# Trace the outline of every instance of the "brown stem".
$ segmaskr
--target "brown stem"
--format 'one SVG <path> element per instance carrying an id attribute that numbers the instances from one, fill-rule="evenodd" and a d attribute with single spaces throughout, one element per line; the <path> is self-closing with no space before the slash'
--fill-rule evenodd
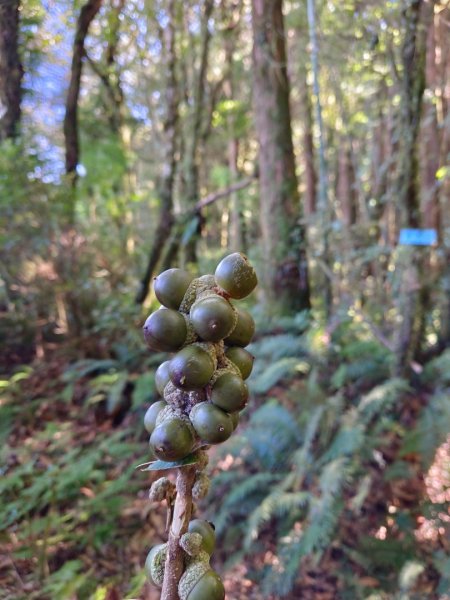
<path id="1" fill-rule="evenodd" d="M 181 536 L 187 531 L 189 522 L 192 514 L 192 488 L 195 480 L 196 470 L 196 466 L 179 468 L 177 479 L 177 494 L 175 502 L 173 519 L 169 534 L 167 556 L 165 567 L 164 579 L 161 596 L 161 600 L 179 600 L 178 591 L 178 584 L 184 569 L 184 562 L 183 551 L 179 544 Z"/>

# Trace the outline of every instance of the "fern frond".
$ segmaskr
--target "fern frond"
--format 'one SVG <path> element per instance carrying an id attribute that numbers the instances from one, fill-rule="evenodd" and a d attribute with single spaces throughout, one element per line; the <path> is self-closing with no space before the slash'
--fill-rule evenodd
<path id="1" fill-rule="evenodd" d="M 252 416 L 249 425 L 244 433 L 246 440 L 246 448 L 250 458 L 258 459 L 263 467 L 270 470 L 276 467 L 278 471 L 283 470 L 288 461 L 291 454 L 300 442 L 300 430 L 296 421 L 291 412 L 274 400 L 264 403 Z"/>
<path id="2" fill-rule="evenodd" d="M 263 394 L 267 392 L 282 380 L 290 379 L 291 378 L 298 373 L 308 373 L 310 366 L 306 361 L 299 361 L 298 358 L 289 357 L 287 358 L 282 358 L 271 364 L 258 376 L 256 375 L 250 380 L 249 385 L 252 392 L 258 394 Z"/>
<path id="3" fill-rule="evenodd" d="M 313 459 L 311 450 L 314 439 L 316 436 L 324 411 L 324 406 L 319 406 L 312 413 L 305 431 L 303 443 L 301 447 L 295 452 L 292 458 L 292 464 L 295 466 L 297 475 L 302 478 L 312 463 Z"/>
<path id="4" fill-rule="evenodd" d="M 300 336 L 289 333 L 262 338 L 256 342 L 254 342 L 249 346 L 249 350 L 261 360 L 268 361 L 275 361 L 281 358 L 299 356 L 308 356 L 308 349 L 305 340 Z"/>
<path id="5" fill-rule="evenodd" d="M 244 544 L 247 549 L 259 535 L 262 528 L 274 519 L 284 518 L 287 515 L 294 519 L 296 514 L 300 515 L 308 504 L 311 496 L 308 492 L 285 492 L 276 490 L 264 499 L 262 503 L 257 508 L 250 516 L 247 527 L 247 533 Z"/>
<path id="6" fill-rule="evenodd" d="M 220 506 L 219 513 L 214 516 L 216 530 L 219 534 L 225 529 L 229 522 L 242 512 L 243 503 L 250 507 L 251 511 L 261 502 L 262 498 L 269 493 L 272 485 L 278 482 L 282 479 L 282 475 L 275 475 L 268 473 L 258 473 L 246 478 L 236 484 L 225 498 L 225 500 Z M 252 500 L 253 505 L 249 504 Z"/>
<path id="7" fill-rule="evenodd" d="M 413 452 L 419 452 L 424 468 L 428 468 L 432 462 L 437 448 L 446 440 L 449 435 L 450 429 L 450 401 L 449 403 L 450 390 L 435 394 L 430 398 L 428 406 L 424 409 L 418 421 L 415 429 L 406 436 L 404 442 L 401 453 L 404 455 Z"/>
<path id="8" fill-rule="evenodd" d="M 358 406 L 358 421 L 366 425 L 374 418 L 390 409 L 402 396 L 406 392 L 410 389 L 408 383 L 404 380 L 400 378 L 392 378 L 382 384 L 375 387 L 367 394 L 363 396 Z"/>
<path id="9" fill-rule="evenodd" d="M 436 358 L 430 361 L 425 368 L 422 377 L 427 382 L 439 383 L 446 385 L 450 384 L 450 349 L 448 349 Z"/>
<path id="10" fill-rule="evenodd" d="M 319 465 L 324 464 L 339 458 L 340 457 L 348 457 L 356 453 L 363 446 L 365 439 L 365 432 L 364 427 L 360 424 L 355 424 L 353 427 L 349 426 L 344 426 L 338 431 L 331 444 L 318 463 Z"/>

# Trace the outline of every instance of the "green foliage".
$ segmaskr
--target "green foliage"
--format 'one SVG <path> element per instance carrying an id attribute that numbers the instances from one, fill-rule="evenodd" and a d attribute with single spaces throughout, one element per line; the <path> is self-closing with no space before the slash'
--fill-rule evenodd
<path id="1" fill-rule="evenodd" d="M 252 555 L 260 542 L 269 538 L 276 547 L 277 561 L 263 569 L 257 578 L 265 594 L 281 597 L 291 594 L 299 576 L 299 566 L 305 561 L 318 567 L 332 547 L 343 552 L 342 572 L 336 574 L 344 591 L 354 598 L 363 589 L 353 577 L 348 575 L 355 563 L 369 575 L 383 581 L 387 591 L 393 588 L 387 574 L 397 573 L 401 593 L 413 588 L 418 577 L 410 570 L 420 554 L 412 534 L 413 521 L 401 510 L 395 517 L 396 526 L 403 532 L 400 539 L 391 534 L 384 540 L 374 538 L 374 525 L 357 539 L 347 541 L 340 530 L 344 521 L 361 515 L 367 503 L 371 502 L 376 471 L 373 466 L 374 457 L 383 453 L 387 437 L 394 432 L 408 442 L 409 437 L 426 445 L 413 448 L 424 459 L 429 459 L 450 430 L 443 394 L 432 398 L 418 420 L 417 429 L 407 433 L 398 426 L 399 415 L 412 389 L 404 379 L 383 377 L 383 370 L 378 371 L 375 378 L 379 385 L 367 386 L 374 365 L 369 359 L 365 364 L 363 358 L 386 354 L 377 342 L 360 336 L 363 331 L 346 327 L 335 338 L 335 344 L 327 359 L 319 358 L 305 351 L 305 337 L 281 332 L 267 340 L 263 337 L 252 345 L 252 351 L 263 365 L 252 377 L 252 389 L 261 404 L 251 415 L 238 440 L 227 444 L 221 455 L 233 456 L 233 467 L 215 480 L 209 509 L 211 517 L 215 519 L 227 551 L 239 557 Z M 357 356 L 360 364 L 358 377 L 369 389 L 358 395 L 333 394 L 336 381 L 329 364 L 346 362 L 350 365 Z M 385 481 L 406 480 L 412 476 L 409 465 L 400 460 L 385 470 Z M 279 384 L 292 387 L 289 396 L 295 403 L 286 407 L 274 399 L 265 397 L 272 387 Z M 301 360 L 308 361 L 309 369 L 295 370 L 295 364 Z M 385 522 L 386 508 L 379 516 L 378 527 Z M 275 355 L 273 372 L 269 366 L 271 352 Z M 340 384 L 354 385 L 351 377 Z M 283 369 L 282 364 L 292 364 L 291 371 Z M 294 394 L 296 389 L 301 389 L 301 397 Z M 343 343 L 351 336 L 352 344 Z M 431 449 L 426 448 L 428 436 Z M 249 469 L 257 471 L 246 476 Z"/>

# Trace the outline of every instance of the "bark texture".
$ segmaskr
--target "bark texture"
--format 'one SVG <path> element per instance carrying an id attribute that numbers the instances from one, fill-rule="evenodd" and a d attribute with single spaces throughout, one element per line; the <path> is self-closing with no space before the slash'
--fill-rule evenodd
<path id="1" fill-rule="evenodd" d="M 79 145 L 78 108 L 83 62 L 85 55 L 85 41 L 91 24 L 101 7 L 102 0 L 88 0 L 81 10 L 77 22 L 73 50 L 70 79 L 66 102 L 64 124 L 65 150 L 65 160 L 66 172 L 71 178 L 74 185 L 76 182 L 76 169 L 79 162 L 79 156 L 80 152 Z"/>
<path id="2" fill-rule="evenodd" d="M 252 0 L 254 87 L 254 108 L 256 129 L 259 143 L 260 199 L 260 209 L 265 268 L 263 284 L 269 298 L 278 300 L 281 309 L 288 312 L 310 308 L 308 272 L 303 229 L 299 222 L 301 214 L 292 138 L 289 98 L 289 85 L 287 73 L 284 25 L 281 0 Z"/>
<path id="3" fill-rule="evenodd" d="M 7 0 L 6 2 L 0 1 L 0 142 L 6 139 L 13 139 L 18 135 L 21 116 L 22 82 L 23 70 L 19 53 L 20 0 Z"/>

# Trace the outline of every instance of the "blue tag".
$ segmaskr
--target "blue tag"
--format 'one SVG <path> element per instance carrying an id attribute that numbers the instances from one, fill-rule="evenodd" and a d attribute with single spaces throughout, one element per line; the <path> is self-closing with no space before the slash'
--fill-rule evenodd
<path id="1" fill-rule="evenodd" d="M 437 231 L 434 229 L 401 229 L 400 234 L 399 240 L 399 244 L 404 245 L 433 246 L 437 244 Z"/>

